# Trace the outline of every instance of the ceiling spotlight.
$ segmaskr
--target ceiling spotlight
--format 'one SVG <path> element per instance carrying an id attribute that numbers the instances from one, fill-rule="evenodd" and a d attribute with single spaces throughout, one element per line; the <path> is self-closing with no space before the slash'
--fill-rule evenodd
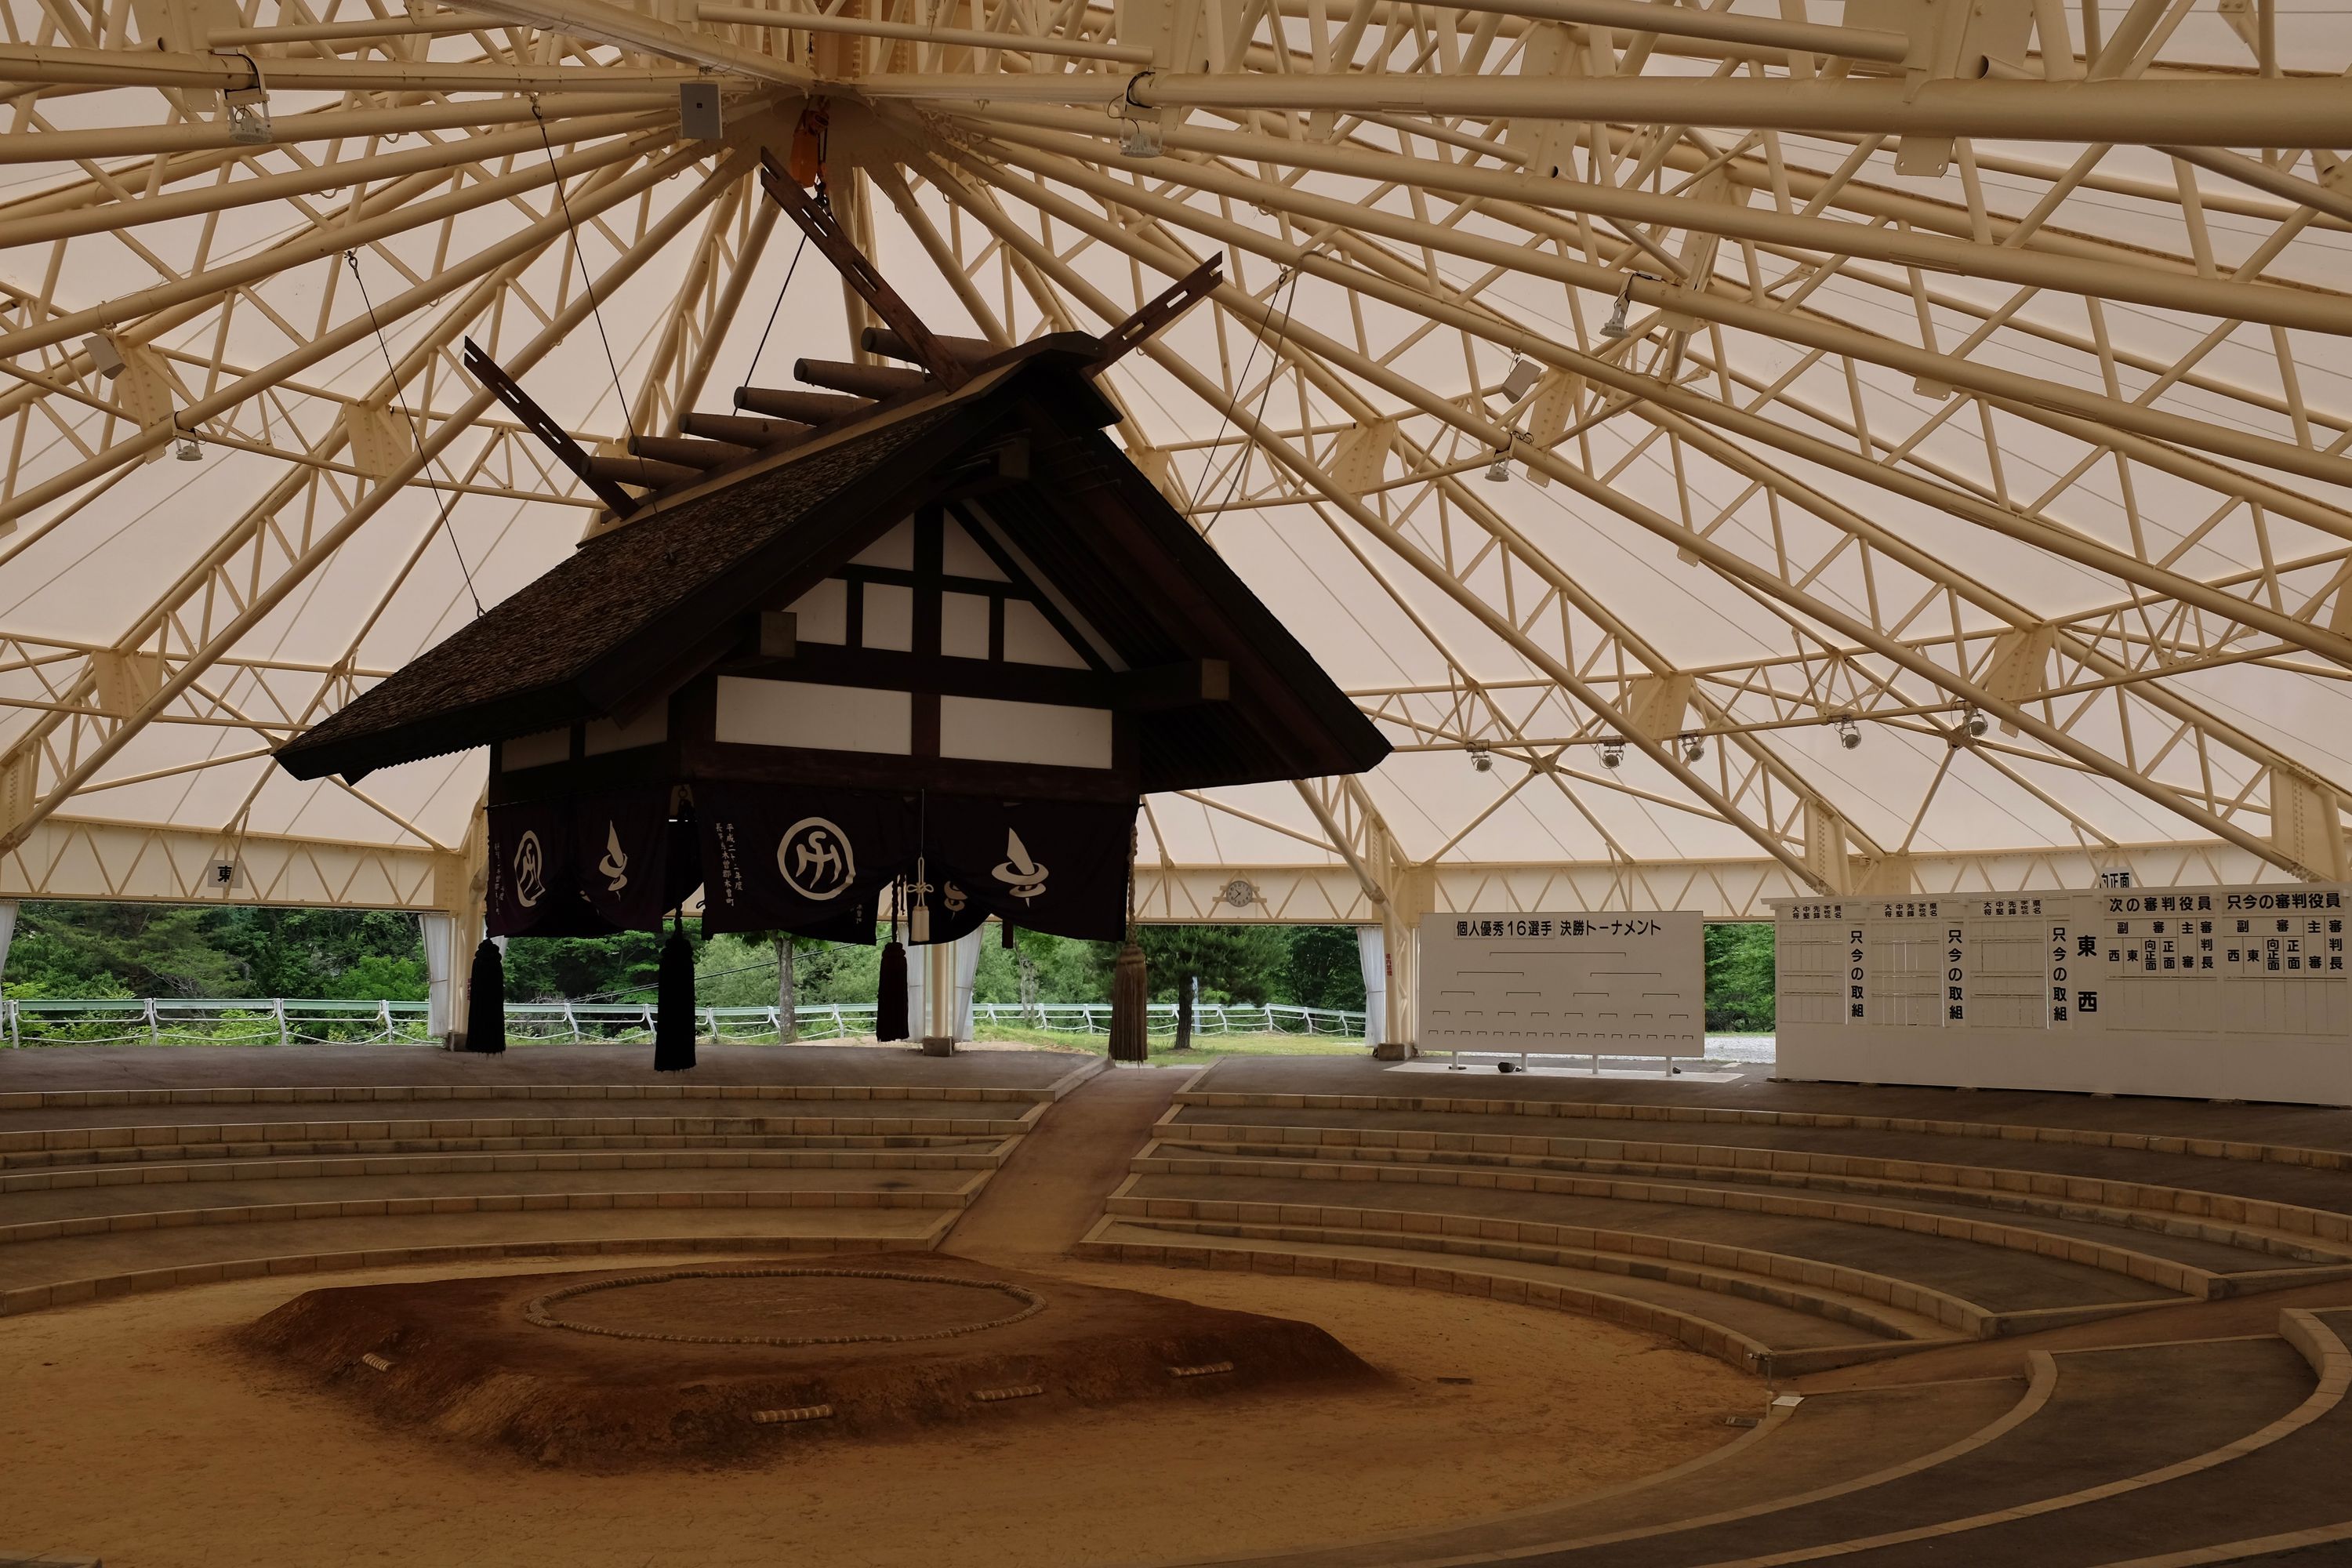
<path id="1" fill-rule="evenodd" d="M 1971 706 L 1967 710 L 1966 723 L 1966 732 L 1972 739 L 1981 738 L 1988 732 L 1990 726 L 1985 717 Z"/>
<path id="2" fill-rule="evenodd" d="M 1610 341 L 1622 340 L 1628 336 L 1627 318 L 1633 287 L 1636 279 L 1658 281 L 1647 273 L 1635 272 L 1629 274 L 1615 300 L 1612 315 L 1601 330 L 1600 336 Z"/>
<path id="3" fill-rule="evenodd" d="M 1839 742 L 1842 748 L 1850 751 L 1857 749 L 1862 742 L 1861 731 L 1851 717 L 1841 717 L 1836 722 Z"/>
<path id="4" fill-rule="evenodd" d="M 1480 773 L 1490 772 L 1493 766 L 1493 760 L 1489 747 L 1482 742 L 1473 742 L 1468 748 L 1468 753 L 1474 769 Z"/>
<path id="5" fill-rule="evenodd" d="M 1617 741 L 1611 741 L 1602 743 L 1601 750 L 1601 760 L 1605 768 L 1615 770 L 1622 766 L 1624 753 L 1623 742 Z"/>
<path id="6" fill-rule="evenodd" d="M 1156 112 L 1121 121 L 1121 153 L 1131 158 L 1157 158 L 1164 153 L 1163 132 Z"/>
<path id="7" fill-rule="evenodd" d="M 1706 750 L 1704 738 L 1697 735 L 1688 735 L 1683 739 L 1683 754 L 1686 763 L 1695 764 L 1704 760 Z"/>
<path id="8" fill-rule="evenodd" d="M 194 437 L 184 433 L 180 437 L 174 453 L 176 459 L 184 462 L 196 462 L 201 460 L 203 453 L 200 445 Z"/>
<path id="9" fill-rule="evenodd" d="M 1510 460 L 1507 449 L 1496 451 L 1485 472 L 1485 478 L 1487 481 L 1496 483 L 1507 482 L 1510 478 Z"/>

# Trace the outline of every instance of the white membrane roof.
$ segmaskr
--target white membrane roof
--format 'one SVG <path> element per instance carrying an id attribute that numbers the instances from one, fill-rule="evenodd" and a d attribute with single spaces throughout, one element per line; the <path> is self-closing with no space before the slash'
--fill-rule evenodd
<path id="1" fill-rule="evenodd" d="M 849 0 L 768 7 L 517 0 L 467 9 L 254 0 L 10 3 L 0 50 L 0 891 L 109 892 L 41 847 L 71 826 L 455 853 L 484 787 L 479 752 L 317 785 L 284 778 L 266 752 L 562 558 L 595 504 L 459 367 L 470 335 L 590 448 L 727 407 L 736 384 L 791 384 L 794 356 L 849 358 L 866 313 L 758 187 L 756 153 L 809 138 L 836 213 L 933 330 L 999 340 L 1109 325 L 1203 258 L 1222 256 L 1227 287 L 1110 374 L 1121 439 L 1399 748 L 1357 784 L 1150 799 L 1143 860 L 1216 876 L 1612 873 L 1734 913 L 1769 894 L 2033 886 L 2130 866 L 2146 880 L 2343 875 L 2342 791 L 2352 783 L 2352 349 L 2351 20 L 2334 7 L 1998 1 L 1959 22 L 1893 0 L 1674 6 L 1640 0 L 1506 0 L 1465 9 L 1370 0 Z M 727 141 L 679 141 L 679 83 L 719 88 Z M 232 141 L 227 116 L 259 78 L 267 140 Z"/>

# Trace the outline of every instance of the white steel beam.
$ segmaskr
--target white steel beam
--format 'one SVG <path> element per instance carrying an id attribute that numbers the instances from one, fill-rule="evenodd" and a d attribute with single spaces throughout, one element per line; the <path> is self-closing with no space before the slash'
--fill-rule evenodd
<path id="1" fill-rule="evenodd" d="M 436 879 L 457 858 L 422 846 L 383 846 L 270 835 L 216 832 L 74 816 L 51 816 L 0 857 L 0 898 L 332 907 L 424 910 L 436 908 Z M 225 860 L 235 868 L 229 886 L 217 886 L 213 868 Z"/>

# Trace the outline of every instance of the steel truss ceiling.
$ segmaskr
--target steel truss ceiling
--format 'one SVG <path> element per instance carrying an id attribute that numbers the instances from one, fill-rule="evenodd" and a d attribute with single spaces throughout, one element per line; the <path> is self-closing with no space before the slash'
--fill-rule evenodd
<path id="1" fill-rule="evenodd" d="M 1230 281 L 1111 377 L 1126 446 L 1391 733 L 1399 755 L 1365 780 L 1152 798 L 1142 842 L 1155 916 L 1370 919 L 1479 905 L 1694 904 L 1731 915 L 1781 893 L 2076 886 L 2117 868 L 2148 881 L 2342 877 L 2352 759 L 2352 20 L 2273 0 L 1667 3 L 1658 0 L 833 0 L 825 5 L 494 0 L 460 12 L 414 0 L 12 0 L 0 48 L 0 896 L 219 897 L 451 909 L 464 902 L 479 756 L 312 787 L 282 778 L 267 751 L 561 557 L 595 504 L 457 366 L 459 339 L 478 340 L 590 446 L 658 432 L 799 354 L 850 354 L 864 307 L 782 226 L 750 172 L 819 104 L 835 209 L 935 328 L 1001 341 L 1109 323 L 1213 253 Z M 720 90 L 725 140 L 680 141 L 678 86 Z"/>

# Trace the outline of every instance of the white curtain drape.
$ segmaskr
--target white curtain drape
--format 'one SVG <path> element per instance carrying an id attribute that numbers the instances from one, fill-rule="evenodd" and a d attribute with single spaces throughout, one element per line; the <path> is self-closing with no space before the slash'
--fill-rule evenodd
<path id="1" fill-rule="evenodd" d="M 5 964 L 17 919 L 18 904 L 11 900 L 0 900 L 0 977 L 5 977 Z"/>
<path id="2" fill-rule="evenodd" d="M 957 1039 L 967 1040 L 974 1037 L 973 997 L 977 969 L 982 941 L 991 934 L 992 928 L 984 924 L 956 942 L 955 963 L 955 1009 Z"/>
<path id="3" fill-rule="evenodd" d="M 435 1040 L 444 1039 L 455 1027 L 452 1011 L 455 920 L 447 914 L 425 913 L 419 916 L 428 978 L 428 1036 Z"/>
<path id="4" fill-rule="evenodd" d="M 1384 1042 L 1388 984 L 1385 932 L 1381 925 L 1363 925 L 1357 928 L 1361 972 L 1367 994 L 1365 1030 L 1366 1044 L 1375 1046 Z"/>
<path id="5" fill-rule="evenodd" d="M 971 1039 L 973 1025 L 972 996 L 982 942 L 992 929 L 985 924 L 954 942 L 952 959 L 954 981 L 955 1037 L 961 1040 Z M 908 970 L 908 1016 L 914 1035 L 919 1039 L 927 1031 L 929 1016 L 927 1006 L 928 948 L 909 948 Z"/>

